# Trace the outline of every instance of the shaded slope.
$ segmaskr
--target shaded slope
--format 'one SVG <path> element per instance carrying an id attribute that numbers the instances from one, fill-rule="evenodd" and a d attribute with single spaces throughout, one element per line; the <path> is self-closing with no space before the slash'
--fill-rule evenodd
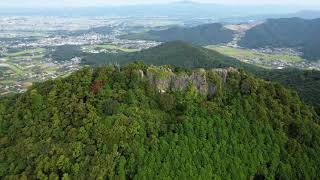
<path id="1" fill-rule="evenodd" d="M 299 49 L 300 51 L 304 53 L 304 57 L 311 60 L 320 60 L 320 54 L 318 49 L 320 42 L 320 19 L 307 20 L 298 18 L 284 18 L 282 19 L 271 19 L 262 24 L 255 27 L 247 31 L 244 37 L 239 44 L 244 47 L 251 48 L 271 47 L 272 48 L 286 47 Z"/>
<path id="2" fill-rule="evenodd" d="M 151 40 L 163 42 L 166 42 L 179 40 L 199 45 L 212 45 L 231 42 L 235 33 L 233 31 L 225 28 L 220 23 L 215 23 L 213 24 L 207 24 L 189 28 L 179 27 L 175 27 L 164 30 L 156 31 L 150 31 L 145 33 L 133 34 L 126 35 L 121 38 L 137 40 L 135 39 Z"/>
<path id="3" fill-rule="evenodd" d="M 147 64 L 164 65 L 168 64 L 174 66 L 178 66 L 188 68 L 212 68 L 229 67 L 231 66 L 239 68 L 255 69 L 257 67 L 246 63 L 243 63 L 235 59 L 221 54 L 216 51 L 206 49 L 201 47 L 195 46 L 185 42 L 179 41 L 172 41 L 149 49 L 140 51 L 141 52 L 128 53 L 117 55 L 108 55 L 104 54 L 96 55 L 91 55 L 85 58 L 84 59 L 83 64 L 93 65 L 93 66 L 110 64 L 111 63 L 124 64 L 135 61 L 142 61 Z"/>
<path id="4" fill-rule="evenodd" d="M 283 70 L 273 70 L 257 71 L 256 74 L 257 76 L 266 80 L 267 80 L 280 83 L 298 91 L 299 94 L 302 99 L 306 102 L 310 104 L 315 106 L 317 109 L 318 113 L 320 113 L 320 71 L 314 70 L 309 70 L 289 69 L 285 69 Z"/>

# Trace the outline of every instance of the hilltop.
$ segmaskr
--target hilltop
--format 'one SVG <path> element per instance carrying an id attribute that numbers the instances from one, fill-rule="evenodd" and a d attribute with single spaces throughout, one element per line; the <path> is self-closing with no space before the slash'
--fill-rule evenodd
<path id="1" fill-rule="evenodd" d="M 319 176 L 320 135 L 319 116 L 308 106 L 303 103 L 295 92 L 276 84 L 257 79 L 241 70 L 233 69 L 215 69 L 206 71 L 202 69 L 187 71 L 178 68 L 173 69 L 168 66 L 149 66 L 139 62 L 121 67 L 111 66 L 101 67 L 96 69 L 86 68 L 74 73 L 68 77 L 36 84 L 25 93 L 0 99 L 0 152 L 1 156 L 0 176 L 4 178 L 51 179 L 105 179 L 158 179 L 169 178 L 214 179 L 218 178 L 243 179 L 271 178 L 280 179 L 313 179 Z"/>
<path id="2" fill-rule="evenodd" d="M 211 45 L 231 42 L 235 33 L 231 30 L 224 28 L 222 24 L 216 23 L 212 24 L 207 24 L 201 25 L 194 27 L 175 27 L 163 30 L 156 31 L 154 30 L 143 33 L 133 34 L 122 36 L 122 38 L 134 40 L 138 39 L 149 40 L 164 42 L 175 41 L 179 40 L 191 43 L 198 45 Z"/>
<path id="3" fill-rule="evenodd" d="M 114 63 L 122 65 L 135 61 L 142 61 L 147 64 L 162 65 L 168 64 L 174 66 L 178 66 L 188 68 L 220 68 L 233 66 L 239 68 L 246 66 L 249 68 L 254 68 L 255 66 L 240 62 L 238 60 L 221 54 L 216 51 L 192 45 L 192 44 L 181 41 L 174 41 L 168 42 L 155 47 L 137 52 L 121 54 L 119 55 L 107 55 L 105 54 L 88 56 L 84 58 L 83 63 L 89 65 L 96 66 L 110 64 Z"/>
<path id="4" fill-rule="evenodd" d="M 171 42 L 165 43 L 156 47 L 141 51 L 141 52 L 128 53 L 119 55 L 108 55 L 104 54 L 100 55 L 92 55 L 85 58 L 83 63 L 93 66 L 98 66 L 110 64 L 116 64 L 123 65 L 135 61 L 142 61 L 147 64 L 162 65 L 168 64 L 177 67 L 181 67 L 190 69 L 195 68 L 203 68 L 207 69 L 214 68 L 222 68 L 233 67 L 242 69 L 255 75 L 260 78 L 271 81 L 280 83 L 297 91 L 304 101 L 318 108 L 320 107 L 320 72 L 315 70 L 314 71 L 294 69 L 274 70 L 266 69 L 245 63 L 241 62 L 238 60 L 221 54 L 216 51 L 196 46 L 180 41 Z"/>
<path id="5" fill-rule="evenodd" d="M 269 19 L 264 23 L 256 26 L 246 32 L 245 36 L 241 39 L 239 44 L 244 47 L 251 48 L 261 48 L 265 47 L 274 48 L 282 48 L 284 47 L 295 48 L 303 53 L 303 57 L 310 60 L 320 60 L 320 54 L 318 50 L 320 43 L 320 38 L 319 34 L 320 30 L 320 19 L 314 19 L 310 20 L 298 18 L 281 18 L 279 19 Z"/>

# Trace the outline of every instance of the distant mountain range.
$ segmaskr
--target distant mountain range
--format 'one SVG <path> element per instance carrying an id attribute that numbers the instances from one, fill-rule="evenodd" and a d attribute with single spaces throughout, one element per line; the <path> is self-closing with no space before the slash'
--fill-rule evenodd
<path id="1" fill-rule="evenodd" d="M 175 27 L 163 30 L 155 31 L 156 30 L 149 31 L 145 33 L 131 34 L 122 36 L 122 38 L 134 40 L 138 39 L 151 40 L 163 42 L 174 41 L 179 40 L 199 45 L 210 45 L 230 42 L 233 38 L 234 32 L 231 30 L 224 28 L 222 24 L 216 23 L 211 24 L 207 24 L 189 28 L 183 27 Z"/>
<path id="2" fill-rule="evenodd" d="M 305 10 L 301 11 L 294 13 L 286 15 L 287 17 L 288 18 L 293 17 L 297 17 L 307 19 L 313 19 L 320 18 L 320 10 L 316 11 L 318 10 Z"/>
<path id="3" fill-rule="evenodd" d="M 197 3 L 189 1 L 178 2 L 165 4 L 147 4 L 119 6 L 97 7 L 84 7 L 70 8 L 64 7 L 58 8 L 54 7 L 38 8 L 34 7 L 34 8 L 0 8 L 0 15 L 29 15 L 62 16 L 126 16 L 137 17 L 156 16 L 160 16 L 182 18 L 213 18 L 217 20 L 224 18 L 231 18 L 245 17 L 249 16 L 270 14 L 271 11 L 274 14 L 289 14 L 297 12 L 310 7 L 284 6 L 266 5 L 262 6 L 254 5 L 227 5 L 208 3 Z"/>
<path id="4" fill-rule="evenodd" d="M 243 47 L 248 48 L 293 48 L 303 53 L 303 58 L 316 61 L 320 59 L 320 53 L 319 49 L 320 45 L 320 19 L 283 18 L 278 19 L 270 19 L 265 22 L 254 27 L 246 31 L 245 35 L 240 40 L 238 44 Z M 223 27 L 223 25 L 218 23 L 214 23 L 212 24 L 206 24 L 193 27 L 174 27 L 163 30 L 154 30 L 143 33 L 132 34 L 121 36 L 121 38 L 136 40 L 140 39 L 145 40 L 150 40 L 164 42 L 174 41 L 179 40 L 191 43 L 197 45 L 211 45 L 232 42 L 235 32 L 229 29 Z"/>
<path id="5" fill-rule="evenodd" d="M 297 17 L 298 18 L 309 19 L 313 19 L 320 18 L 320 10 L 301 10 L 301 11 L 286 13 L 275 13 L 272 11 L 268 12 L 270 13 L 263 14 L 253 15 L 237 17 L 231 17 L 221 18 L 220 17 L 219 22 L 230 23 L 236 23 L 255 22 L 264 21 L 268 19 L 272 19 L 289 18 Z"/>
<path id="6" fill-rule="evenodd" d="M 320 45 L 320 19 L 316 19 L 310 20 L 298 18 L 282 18 L 280 19 L 269 19 L 264 23 L 254 27 L 246 32 L 245 36 L 241 40 L 239 44 L 243 47 L 252 48 L 259 48 L 266 47 L 279 48 L 283 47 L 296 48 L 304 53 L 304 58 L 312 60 L 320 60 L 320 53 L 319 49 Z"/>

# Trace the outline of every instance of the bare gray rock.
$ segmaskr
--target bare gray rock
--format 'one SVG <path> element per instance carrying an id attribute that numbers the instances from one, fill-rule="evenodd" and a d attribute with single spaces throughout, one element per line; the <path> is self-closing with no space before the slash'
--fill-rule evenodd
<path id="1" fill-rule="evenodd" d="M 196 70 L 190 75 L 186 74 L 178 75 L 172 72 L 171 68 L 157 67 L 152 67 L 147 70 L 146 76 L 151 84 L 153 85 L 162 93 L 169 91 L 182 91 L 187 89 L 190 85 L 195 87 L 201 95 L 215 96 L 217 90 L 215 84 L 208 82 L 207 77 L 207 73 L 204 69 L 200 69 Z M 227 77 L 230 72 L 237 72 L 238 70 L 234 68 L 228 68 L 224 69 L 213 69 L 212 71 L 216 72 L 220 76 L 225 83 L 227 78 Z M 142 73 L 140 71 L 140 77 L 142 78 L 144 77 L 143 70 Z"/>

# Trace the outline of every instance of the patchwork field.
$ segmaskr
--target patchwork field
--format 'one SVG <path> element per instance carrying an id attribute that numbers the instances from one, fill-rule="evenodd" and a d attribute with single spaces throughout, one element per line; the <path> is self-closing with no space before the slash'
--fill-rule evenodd
<path id="1" fill-rule="evenodd" d="M 41 81 L 58 77 L 62 75 L 67 74 L 76 70 L 79 68 L 78 64 L 73 62 L 57 63 L 53 62 L 51 58 L 46 57 L 46 48 L 32 48 L 24 50 L 20 49 L 12 49 L 13 52 L 7 54 L 1 58 L 0 63 L 0 95 L 5 94 L 13 92 L 22 92 L 26 90 L 26 87 L 30 86 L 34 82 Z"/>
<path id="2" fill-rule="evenodd" d="M 317 67 L 317 66 L 307 61 L 301 57 L 298 53 L 293 50 L 289 49 L 259 49 L 261 50 L 237 48 L 226 46 L 220 46 L 212 45 L 210 46 L 206 46 L 206 48 L 216 51 L 227 56 L 230 56 L 244 62 L 256 65 L 262 67 L 274 69 L 293 68 L 309 69 L 311 67 Z"/>
<path id="3" fill-rule="evenodd" d="M 274 61 L 289 62 L 298 63 L 304 60 L 299 56 L 290 54 L 290 52 L 286 51 L 280 52 L 282 53 L 269 54 L 260 52 L 256 50 L 244 49 L 230 47 L 220 46 L 207 46 L 207 48 L 215 50 L 223 54 L 234 57 L 235 58 L 243 60 L 247 60 L 251 59 L 260 58 L 267 61 Z"/>
<path id="4" fill-rule="evenodd" d="M 140 50 L 136 49 L 123 48 L 119 46 L 108 44 L 104 44 L 106 45 L 96 45 L 84 46 L 81 48 L 88 50 L 86 51 L 100 50 L 104 50 L 102 49 L 109 50 L 115 50 L 125 52 L 135 52 Z"/>

